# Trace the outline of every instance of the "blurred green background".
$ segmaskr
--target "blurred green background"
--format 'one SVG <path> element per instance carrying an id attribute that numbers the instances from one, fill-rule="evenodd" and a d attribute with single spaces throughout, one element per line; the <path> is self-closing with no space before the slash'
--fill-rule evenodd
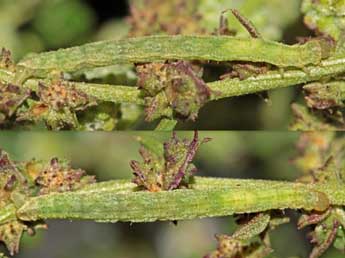
<path id="1" fill-rule="evenodd" d="M 69 221 L 48 221 L 49 229 L 45 231 L 41 231 L 34 237 L 25 237 L 18 257 L 37 258 L 53 258 L 82 257 L 86 258 L 135 257 L 186 258 L 201 257 L 215 248 L 216 242 L 213 236 L 217 233 L 231 233 L 234 228 L 234 221 L 230 218 L 214 218 L 179 222 L 177 226 L 169 222 L 162 222 L 143 224 L 118 223 L 114 224 L 99 224 L 91 222 Z M 87 133 L 1 132 L 0 137 L 0 146 L 10 153 L 11 157 L 16 160 L 29 160 L 33 158 L 46 160 L 53 157 L 66 158 L 72 161 L 73 166 L 82 168 L 90 174 L 96 174 L 99 181 L 123 178 L 131 178 L 131 171 L 128 164 L 131 159 L 139 160 L 137 136 L 145 136 L 155 137 L 163 141 L 169 137 L 171 133 L 135 132 L 101 133 Z M 282 132 L 220 132 L 200 132 L 201 137 L 212 137 L 212 141 L 202 146 L 197 155 L 195 163 L 199 169 L 198 175 L 209 176 L 287 180 L 293 180 L 300 174 L 291 162 L 297 154 L 295 147 L 299 134 Z M 296 214 L 288 211 L 292 218 L 292 223 L 280 227 L 273 232 L 272 239 L 276 252 L 276 256 L 284 258 L 295 256 L 306 257 L 311 248 L 306 239 L 306 231 L 298 232 L 296 228 Z M 192 132 L 179 132 L 178 136 L 192 138 Z M 325 258 L 344 257 L 336 253 L 332 254 L 332 249 Z"/>
<path id="2" fill-rule="evenodd" d="M 38 52 L 67 47 L 94 41 L 127 37 L 132 28 L 128 20 L 130 4 L 135 4 L 139 11 L 138 18 L 139 22 L 149 19 L 144 15 L 155 15 L 151 7 L 156 5 L 159 10 L 168 10 L 167 15 L 163 15 L 162 22 L 173 23 L 178 18 L 183 20 L 189 15 L 173 9 L 177 2 L 182 0 L 161 1 L 153 0 L 146 1 L 142 0 L 119 0 L 115 1 L 95 0 L 0 0 L 0 46 L 6 47 L 12 51 L 15 59 L 19 59 L 29 52 Z M 270 94 L 270 102 L 265 102 L 263 98 L 257 95 L 253 95 L 221 100 L 209 103 L 201 110 L 199 118 L 196 123 L 182 123 L 178 125 L 177 129 L 225 130 L 286 129 L 291 121 L 291 113 L 290 102 L 302 100 L 300 90 L 295 88 L 274 90 Z M 200 4 L 196 10 L 204 15 L 204 20 L 199 24 L 210 33 L 216 31 L 219 21 L 220 13 L 227 8 L 239 8 L 246 17 L 252 20 L 265 37 L 290 43 L 297 43 L 297 37 L 310 36 L 312 32 L 307 30 L 303 24 L 299 8 L 302 0 L 194 0 Z M 135 85 L 135 75 L 131 66 L 115 66 L 108 69 L 98 70 L 87 72 L 83 75 L 88 81 L 117 84 Z M 237 30 L 240 36 L 249 36 L 231 14 L 227 14 L 229 21 L 229 28 Z M 218 80 L 223 71 L 214 74 L 214 69 L 208 68 L 205 71 L 205 80 L 209 81 Z M 142 118 L 134 125 L 134 129 L 152 129 L 154 125 L 145 124 Z M 143 25 L 149 35 L 151 27 L 147 28 Z M 163 29 L 158 29 L 158 33 L 164 33 Z M 149 5 L 150 1 L 158 4 Z"/>

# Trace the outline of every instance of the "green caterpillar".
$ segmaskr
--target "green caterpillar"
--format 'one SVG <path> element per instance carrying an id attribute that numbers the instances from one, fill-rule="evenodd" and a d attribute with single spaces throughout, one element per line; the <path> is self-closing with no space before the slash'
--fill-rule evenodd
<path id="1" fill-rule="evenodd" d="M 97 42 L 75 47 L 37 54 L 31 54 L 19 62 L 17 66 L 20 72 L 26 71 L 29 77 L 44 77 L 53 71 L 66 72 L 74 72 L 91 68 L 127 63 L 135 63 L 158 62 L 169 60 L 188 60 L 217 61 L 221 62 L 228 61 L 237 61 L 260 62 L 268 63 L 280 67 L 295 67 L 302 68 L 308 65 L 316 65 L 320 63 L 322 59 L 329 56 L 330 47 L 326 40 L 313 40 L 301 45 L 287 45 L 277 42 L 253 38 L 249 39 L 225 36 L 163 36 L 153 36 L 133 38 L 118 40 Z"/>
<path id="2" fill-rule="evenodd" d="M 40 219 L 62 218 L 67 219 L 88 219 L 103 222 L 129 221 L 134 222 L 147 222 L 161 220 L 177 220 L 230 215 L 234 214 L 260 212 L 275 209 L 299 209 L 323 211 L 329 207 L 329 201 L 327 195 L 317 190 L 309 189 L 307 185 L 294 183 L 258 180 L 216 179 L 196 177 L 192 189 L 183 189 L 171 191 L 154 192 L 138 191 L 133 183 L 126 181 L 113 181 L 91 185 L 82 190 L 71 192 L 59 193 L 31 198 L 17 211 L 18 218 L 27 221 L 34 221 Z"/>

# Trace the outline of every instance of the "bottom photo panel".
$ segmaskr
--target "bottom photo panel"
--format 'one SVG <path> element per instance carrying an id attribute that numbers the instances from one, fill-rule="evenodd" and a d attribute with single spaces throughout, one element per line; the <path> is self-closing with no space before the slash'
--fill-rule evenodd
<path id="1" fill-rule="evenodd" d="M 0 137 L 0 257 L 51 258 L 70 258 L 74 257 L 93 258 L 153 258 L 262 258 L 266 257 L 287 258 L 337 258 L 344 257 L 345 243 L 345 135 L 340 133 L 319 133 L 199 131 L 157 132 L 144 132 L 90 133 L 1 132 Z"/>

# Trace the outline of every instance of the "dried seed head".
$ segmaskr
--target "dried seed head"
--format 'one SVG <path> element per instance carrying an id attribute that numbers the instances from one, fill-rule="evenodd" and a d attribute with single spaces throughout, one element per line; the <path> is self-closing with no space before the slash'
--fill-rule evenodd
<path id="1" fill-rule="evenodd" d="M 48 86 L 41 83 L 39 85 L 39 89 L 37 93 L 39 97 L 41 102 L 46 105 L 57 111 L 62 111 L 65 107 L 76 111 L 83 110 L 90 106 L 95 104 L 95 100 L 83 92 L 76 89 L 73 84 L 65 81 L 60 80 L 55 82 Z"/>
<path id="2" fill-rule="evenodd" d="M 12 161 L 6 152 L 0 150 L 0 209 L 7 207 L 13 207 L 17 208 L 22 206 L 26 199 L 41 194 L 47 194 L 53 192 L 74 191 L 88 184 L 95 182 L 95 178 L 91 176 L 86 176 L 83 170 L 77 169 L 72 169 L 68 163 L 64 162 L 59 162 L 56 158 L 51 160 L 50 164 L 45 164 L 44 162 L 34 161 L 20 163 Z M 26 222 L 19 220 L 15 220 L 15 213 L 14 219 L 0 225 L 0 241 L 6 245 L 11 255 L 16 254 L 19 249 L 19 245 L 21 237 L 24 231 L 28 231 L 29 235 L 33 235 L 36 229 L 43 228 L 47 228 L 46 224 L 42 221 L 32 222 Z"/>
<path id="3" fill-rule="evenodd" d="M 209 254 L 203 257 L 206 258 L 220 258 L 225 257 L 230 258 L 241 257 L 245 257 L 243 253 L 245 248 L 240 240 L 237 240 L 227 235 L 218 234 L 214 237 L 216 237 L 218 243 L 217 248 L 218 249 Z"/>
<path id="4" fill-rule="evenodd" d="M 312 171 L 312 175 L 315 182 L 326 183 L 328 183 L 326 182 L 338 184 L 339 183 L 345 183 L 345 171 L 337 166 L 336 161 L 333 156 L 330 156 L 323 166 L 319 168 Z"/>
<path id="5" fill-rule="evenodd" d="M 28 199 L 33 193 L 32 189 L 33 185 L 30 185 L 30 181 L 28 175 L 25 170 L 25 165 L 12 161 L 7 153 L 1 150 L 0 151 L 0 209 L 13 204 L 16 207 L 20 207 L 27 197 Z M 19 249 L 19 245 L 21 237 L 24 231 L 31 231 L 38 227 L 42 227 L 44 225 L 41 221 L 30 225 L 22 221 L 17 220 L 15 221 L 11 221 L 0 225 L 0 241 L 4 243 L 8 249 L 11 255 L 13 255 L 17 253 Z"/>
<path id="6" fill-rule="evenodd" d="M 11 84 L 4 84 L 0 82 L 0 125 L 7 122 L 10 117 L 14 114 L 15 114 L 17 110 L 24 102 L 30 95 L 30 91 L 24 89 L 18 86 Z"/>
<path id="7" fill-rule="evenodd" d="M 331 113 L 327 112 L 320 112 L 316 110 L 309 110 L 308 107 L 295 103 L 290 107 L 292 108 L 294 120 L 290 127 L 291 130 L 300 131 L 328 131 L 343 130 L 345 129 L 345 125 L 342 121 L 342 114 L 338 112 L 334 112 L 330 110 Z"/>
<path id="8" fill-rule="evenodd" d="M 156 192 L 164 190 L 163 180 L 164 166 L 164 162 L 163 158 L 158 156 L 144 147 L 142 145 L 139 152 L 143 159 L 143 163 L 139 163 L 138 161 L 131 161 L 130 164 L 132 170 L 135 177 L 134 176 L 133 182 L 139 186 L 151 192 Z"/>
<path id="9" fill-rule="evenodd" d="M 289 218 L 285 217 L 282 211 L 272 211 L 269 213 L 261 213 L 237 215 L 236 223 L 240 225 L 237 229 L 231 236 L 227 235 L 215 235 L 218 242 L 217 250 L 205 256 L 205 258 L 224 258 L 222 257 L 231 258 L 248 257 L 263 258 L 268 256 L 273 251 L 270 245 L 270 238 L 269 233 L 278 226 L 289 222 Z"/>
<path id="10" fill-rule="evenodd" d="M 10 255 L 12 256 L 18 253 L 19 251 L 20 241 L 24 232 L 27 231 L 29 236 L 34 235 L 29 233 L 35 232 L 36 229 L 45 229 L 48 227 L 47 226 L 44 222 L 40 221 L 31 224 L 22 222 L 22 221 L 17 220 L 19 221 L 13 221 L 0 225 L 0 242 L 3 242 L 6 246 L 9 251 Z M 0 257 L 2 257 L 1 254 Z"/>
<path id="11" fill-rule="evenodd" d="M 298 141 L 296 146 L 298 151 L 298 156 L 294 159 L 294 163 L 303 174 L 307 176 L 307 178 L 305 178 L 301 181 L 308 180 L 309 183 L 311 179 L 310 176 L 311 171 L 314 171 L 324 166 L 325 162 L 325 155 L 327 155 L 331 145 L 334 138 L 334 133 L 326 133 L 322 132 L 322 133 L 315 132 L 313 133 L 305 133 L 301 135 Z"/>
<path id="12" fill-rule="evenodd" d="M 298 144 L 300 155 L 295 161 L 298 166 L 305 173 L 298 181 L 309 184 L 319 183 L 324 184 L 329 184 L 338 187 L 344 187 L 345 181 L 345 170 L 343 165 L 343 161 L 345 156 L 345 141 L 336 138 L 334 133 L 306 133 L 302 135 Z M 304 211 L 298 222 L 298 228 L 301 229 L 309 226 L 312 230 L 309 235 L 311 243 L 316 244 L 310 256 L 314 258 L 320 257 L 333 243 L 337 249 L 344 250 L 345 241 L 344 228 L 345 225 L 340 223 L 345 220 L 345 211 L 343 207 L 330 206 L 325 203 L 326 210 L 322 211 Z M 341 241 L 342 245 L 338 245 Z"/>
<path id="13" fill-rule="evenodd" d="M 24 196 L 29 195 L 29 187 L 26 179 L 21 172 L 20 166 L 14 162 L 10 160 L 9 156 L 7 153 L 0 149 L 0 209 L 11 203 L 15 202 L 16 200 L 12 198 L 14 192 Z M 14 203 L 17 204 L 19 203 Z"/>
<path id="14" fill-rule="evenodd" d="M 6 170 L 11 169 L 15 166 L 14 165 L 12 162 L 9 158 L 8 154 L 4 151 L 0 149 L 0 168 L 1 172 L 8 171 Z"/>
<path id="15" fill-rule="evenodd" d="M 326 211 L 322 213 L 311 212 L 302 215 L 298 222 L 299 229 L 305 228 L 307 226 L 311 227 L 311 232 L 307 234 L 311 243 L 315 245 L 309 257 L 318 258 L 328 249 L 333 245 L 336 248 L 341 251 L 344 251 L 345 247 L 344 246 L 345 241 L 344 228 L 343 222 L 345 218 L 345 212 L 343 208 L 335 207 L 331 207 Z"/>
<path id="16" fill-rule="evenodd" d="M 343 1 L 323 0 L 316 1 L 314 0 L 303 0 L 302 11 L 305 13 L 304 22 L 310 29 L 315 31 L 318 35 L 326 35 L 330 36 L 336 40 L 338 40 L 344 29 L 344 12 L 345 10 Z"/>
<path id="17" fill-rule="evenodd" d="M 12 256 L 19 252 L 19 248 L 20 240 L 24 231 L 25 231 L 27 227 L 24 224 L 17 221 L 12 222 L 1 225 L 0 226 L 0 241 L 4 243 L 8 249 L 10 253 L 11 257 Z"/>
<path id="18" fill-rule="evenodd" d="M 194 132 L 194 138 L 190 141 L 186 139 L 182 140 L 178 139 L 175 132 L 169 142 L 164 143 L 165 174 L 164 177 L 164 185 L 168 186 L 168 190 L 172 190 L 184 185 L 188 185 L 192 176 L 194 175 L 197 169 L 192 163 L 193 160 L 200 145 L 209 141 L 209 137 L 202 140 L 199 140 L 197 131 Z"/>
<path id="19" fill-rule="evenodd" d="M 28 108 L 22 110 L 18 115 L 17 121 L 34 121 L 36 122 L 42 120 L 46 123 L 49 128 L 56 130 L 67 128 L 78 128 L 78 121 L 76 116 L 76 112 L 85 110 L 86 109 L 97 104 L 95 99 L 89 96 L 83 92 L 76 89 L 73 84 L 65 81 L 59 80 L 48 86 L 40 82 L 37 94 L 40 101 L 30 101 Z"/>
<path id="20" fill-rule="evenodd" d="M 39 194 L 47 194 L 53 192 L 60 192 L 73 191 L 81 188 L 84 186 L 95 182 L 95 176 L 86 176 L 85 171 L 78 169 L 72 169 L 69 163 L 65 162 L 60 162 L 57 158 L 53 158 L 48 165 L 46 165 L 35 180 L 36 185 L 39 187 Z"/>
<path id="21" fill-rule="evenodd" d="M 4 48 L 2 48 L 0 54 L 0 68 L 8 69 L 9 70 L 13 71 L 15 70 L 15 66 L 12 60 L 11 53 L 10 51 Z"/>
<path id="22" fill-rule="evenodd" d="M 154 64 L 150 64 L 138 65 L 136 68 L 139 75 L 138 85 L 140 89 L 143 89 L 147 95 L 152 96 L 156 95 L 157 93 L 161 91 L 165 88 L 165 84 L 167 84 L 168 76 L 166 64 L 160 63 L 156 63 Z"/>
<path id="23" fill-rule="evenodd" d="M 341 82 L 332 82 L 330 83 L 324 83 L 326 84 L 319 83 L 307 84 L 304 88 L 306 95 L 305 99 L 307 104 L 310 108 L 314 108 L 316 109 L 323 110 L 331 108 L 339 108 L 344 107 L 345 88 L 345 84 Z"/>
<path id="24" fill-rule="evenodd" d="M 186 119 L 195 120 L 201 107 L 210 99 L 211 91 L 201 77 L 202 71 L 197 67 L 187 62 L 179 61 L 179 62 L 163 64 L 147 64 L 138 66 L 137 69 L 139 76 L 138 86 L 142 89 L 146 98 L 146 120 L 151 121 L 160 117 L 171 117 L 174 115 Z"/>
<path id="25" fill-rule="evenodd" d="M 143 146 L 140 149 L 140 154 L 143 159 L 143 164 L 132 160 L 130 164 L 135 177 L 133 182 L 147 190 L 152 192 L 178 189 L 182 187 L 187 187 L 190 185 L 192 177 L 196 171 L 196 169 L 192 162 L 195 156 L 197 150 L 201 144 L 206 142 L 210 139 L 204 139 L 200 141 L 198 138 L 198 134 L 196 131 L 192 141 L 186 139 L 182 140 L 178 139 L 175 133 L 173 135 L 171 139 L 163 144 L 164 148 L 162 156 L 159 156 Z"/>
<path id="26" fill-rule="evenodd" d="M 302 171 L 304 175 L 298 180 L 307 183 L 325 183 L 338 184 L 342 185 L 345 184 L 345 170 L 342 164 L 345 157 L 345 153 L 344 149 L 345 145 L 344 141 L 337 140 L 334 133 L 306 133 L 301 136 L 298 144 L 299 156 L 295 159 L 295 163 Z"/>
<path id="27" fill-rule="evenodd" d="M 218 242 L 217 248 L 218 249 L 203 257 L 206 258 L 225 258 L 223 257 L 229 258 L 248 257 L 263 258 L 267 257 L 273 251 L 269 244 L 270 243 L 269 238 L 268 230 L 264 230 L 266 231 L 260 232 L 260 238 L 257 234 L 251 236 L 247 239 L 240 239 L 235 237 L 237 230 L 232 236 L 226 235 L 215 235 Z M 245 223 L 242 227 L 248 227 Z M 250 223 L 251 221 L 246 222 Z M 241 230 L 241 227 L 238 229 Z"/>
<path id="28" fill-rule="evenodd" d="M 12 176 L 9 176 L 8 180 L 4 187 L 4 190 L 10 192 L 8 191 L 12 191 L 14 188 L 15 184 L 17 180 L 16 176 L 14 175 L 10 175 Z"/>
<path id="29" fill-rule="evenodd" d="M 131 26 L 130 36 L 144 36 L 165 33 L 170 35 L 185 34 L 201 34 L 206 33 L 206 30 L 201 27 L 199 22 L 203 17 L 196 12 L 197 0 L 175 0 L 167 1 L 151 0 L 149 1 L 145 1 L 141 4 L 136 2 L 131 5 L 130 10 L 130 17 L 128 17 L 128 21 Z"/>

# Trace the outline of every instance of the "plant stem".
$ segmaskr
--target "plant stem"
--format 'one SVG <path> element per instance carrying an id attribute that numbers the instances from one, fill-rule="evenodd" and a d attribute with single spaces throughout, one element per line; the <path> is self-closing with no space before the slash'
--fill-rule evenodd
<path id="1" fill-rule="evenodd" d="M 114 85 L 104 84 L 99 84 L 79 82 L 73 82 L 74 86 L 78 89 L 84 92 L 89 95 L 94 97 L 102 101 L 107 101 L 117 103 L 129 103 L 133 104 L 144 105 L 144 100 L 141 96 L 141 91 L 135 87 L 129 86 Z M 44 80 L 30 79 L 25 82 L 24 87 L 31 90 L 35 91 L 38 89 L 38 85 L 40 81 L 49 84 L 49 80 Z M 13 82 L 14 78 L 14 73 L 1 69 L 0 70 L 0 81 L 7 83 Z"/>
<path id="2" fill-rule="evenodd" d="M 158 125 L 155 129 L 157 131 L 170 131 L 174 130 L 175 126 L 177 125 L 178 121 L 173 119 L 162 119 Z"/>
<path id="3" fill-rule="evenodd" d="M 80 83 L 75 83 L 76 88 L 82 91 L 91 96 L 93 96 L 100 100 L 112 102 L 117 103 L 131 103 L 133 104 L 144 105 L 144 100 L 141 95 L 141 91 L 134 87 L 126 86 L 112 85 L 102 84 Z"/>
<path id="4" fill-rule="evenodd" d="M 115 222 L 119 221 L 146 222 L 161 220 L 177 220 L 230 215 L 234 214 L 259 212 L 276 209 L 299 209 L 323 211 L 331 205 L 345 205 L 345 190 L 343 186 L 326 184 L 322 185 L 260 180 L 225 179 L 205 178 L 196 177 L 191 189 L 183 189 L 171 191 L 153 192 L 139 191 L 134 184 L 127 181 L 111 181 L 104 183 L 98 183 L 81 190 L 74 192 L 57 193 L 31 198 L 17 211 L 18 219 L 32 221 L 40 219 L 87 219 L 102 222 Z"/>
<path id="5" fill-rule="evenodd" d="M 299 70 L 273 71 L 260 75 L 251 77 L 245 80 L 233 79 L 228 79 L 226 80 L 213 82 L 208 84 L 211 89 L 218 94 L 213 94 L 213 99 L 215 100 L 227 97 L 239 96 L 264 91 L 280 88 L 301 84 L 320 80 L 322 78 L 328 78 L 345 72 L 345 57 L 339 57 L 337 58 L 330 58 L 321 62 L 319 66 L 308 66 L 305 71 Z"/>

